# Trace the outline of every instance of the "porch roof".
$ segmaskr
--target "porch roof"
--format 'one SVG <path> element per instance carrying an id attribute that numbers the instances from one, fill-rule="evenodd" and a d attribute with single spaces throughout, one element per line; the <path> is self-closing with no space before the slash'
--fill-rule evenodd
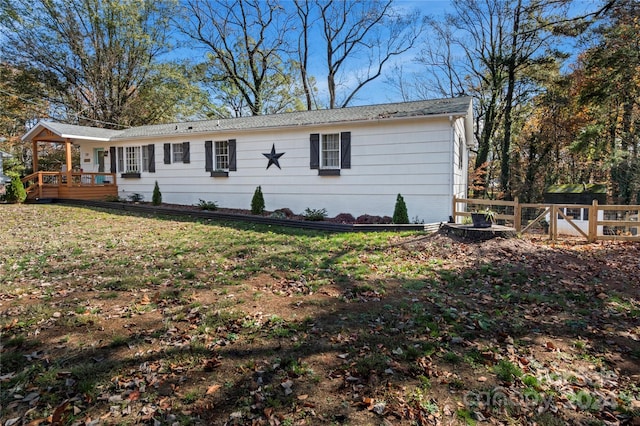
<path id="1" fill-rule="evenodd" d="M 113 130 L 93 127 L 73 125 L 69 124 L 55 122 L 41 121 L 22 137 L 22 141 L 33 140 L 39 140 L 51 142 L 57 142 L 64 143 L 67 139 L 78 140 L 109 141 L 120 133 L 122 133 L 122 130 Z"/>

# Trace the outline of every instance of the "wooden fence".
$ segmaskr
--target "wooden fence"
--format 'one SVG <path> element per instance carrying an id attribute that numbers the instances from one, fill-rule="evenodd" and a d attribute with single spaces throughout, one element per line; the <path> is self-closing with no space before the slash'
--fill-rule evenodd
<path id="1" fill-rule="evenodd" d="M 575 236 L 583 238 L 590 242 L 602 240 L 640 241 L 640 205 L 599 205 L 595 199 L 591 205 L 561 204 L 520 203 L 517 198 L 513 201 L 508 201 L 481 199 L 453 198 L 453 220 L 457 223 L 464 223 L 470 221 L 471 213 L 489 211 L 493 213 L 494 220 L 499 224 L 512 227 L 519 233 L 530 233 L 547 234 L 551 240 L 556 240 L 561 236 Z"/>

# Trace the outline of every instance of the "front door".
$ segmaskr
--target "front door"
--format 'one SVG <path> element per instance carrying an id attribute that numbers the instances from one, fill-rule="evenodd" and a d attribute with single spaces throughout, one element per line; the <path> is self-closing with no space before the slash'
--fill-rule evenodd
<path id="1" fill-rule="evenodd" d="M 94 148 L 94 163 L 97 167 L 97 172 L 101 173 L 105 173 L 105 161 L 104 156 L 105 152 L 104 148 Z M 105 177 L 102 175 L 96 177 L 96 184 L 100 184 L 104 183 Z M 95 171 L 95 166 L 94 169 Z"/>

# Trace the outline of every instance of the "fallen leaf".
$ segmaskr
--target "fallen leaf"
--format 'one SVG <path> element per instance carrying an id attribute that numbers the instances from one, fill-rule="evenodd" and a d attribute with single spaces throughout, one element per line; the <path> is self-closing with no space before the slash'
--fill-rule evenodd
<path id="1" fill-rule="evenodd" d="M 372 410 L 375 403 L 374 399 L 369 397 L 362 397 L 362 401 L 354 403 L 355 406 L 368 408 L 366 409 L 371 410 Z"/>
<path id="2" fill-rule="evenodd" d="M 217 392 L 221 387 L 221 385 L 215 384 L 216 385 L 212 385 L 207 388 L 206 395 L 211 395 Z"/>
<path id="3" fill-rule="evenodd" d="M 41 395 L 37 392 L 32 392 L 27 395 L 26 395 L 22 401 L 23 402 L 28 402 L 32 401 L 40 396 Z"/>
<path id="4" fill-rule="evenodd" d="M 69 404 L 69 400 L 67 400 L 63 402 L 63 403 L 56 407 L 53 413 L 49 418 L 48 420 L 53 424 L 61 424 L 63 420 L 63 415 Z"/>
<path id="5" fill-rule="evenodd" d="M 221 362 L 218 358 L 213 358 L 205 360 L 204 365 L 203 367 L 204 371 L 209 372 L 216 368 L 220 367 L 222 363 Z"/>

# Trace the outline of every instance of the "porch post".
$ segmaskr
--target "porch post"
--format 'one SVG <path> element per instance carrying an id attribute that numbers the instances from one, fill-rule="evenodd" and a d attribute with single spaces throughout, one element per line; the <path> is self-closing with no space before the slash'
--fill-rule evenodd
<path id="1" fill-rule="evenodd" d="M 36 173 L 38 170 L 38 142 L 35 138 L 33 141 L 32 139 L 32 159 L 33 173 Z"/>
<path id="2" fill-rule="evenodd" d="M 72 144 L 70 139 L 66 139 L 65 141 L 66 157 L 66 166 L 67 182 L 67 186 L 72 186 L 72 178 L 71 174 L 72 170 Z"/>
<path id="3" fill-rule="evenodd" d="M 65 141 L 66 155 L 66 171 L 71 173 L 72 169 L 72 144 L 70 139 L 66 139 Z"/>

